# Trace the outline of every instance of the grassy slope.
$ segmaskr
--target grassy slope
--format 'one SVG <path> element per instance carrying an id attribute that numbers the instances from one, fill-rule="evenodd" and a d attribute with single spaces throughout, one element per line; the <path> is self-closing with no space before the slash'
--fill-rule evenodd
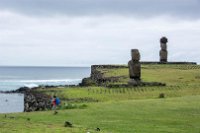
<path id="1" fill-rule="evenodd" d="M 200 71 L 199 66 L 195 66 L 189 65 L 190 66 L 162 65 L 142 65 L 142 79 L 145 81 L 158 81 L 167 83 L 167 87 L 146 87 L 109 89 L 109 90 L 102 87 L 69 88 L 54 89 L 45 91 L 45 93 L 51 94 L 55 94 L 62 98 L 66 98 L 71 99 L 71 102 L 77 105 L 85 103 L 88 106 L 84 109 L 77 109 L 59 110 L 58 115 L 53 115 L 53 111 L 40 112 L 24 113 L 8 114 L 8 116 L 14 116 L 14 119 L 7 117 L 5 119 L 3 114 L 0 115 L 0 133 L 21 132 L 49 132 L 47 133 L 63 132 L 86 133 L 87 131 L 96 132 L 94 129 L 98 127 L 102 130 L 101 132 L 110 133 L 108 132 L 117 133 L 130 133 L 135 132 L 139 133 L 146 132 L 150 133 L 161 132 L 173 132 L 171 133 L 185 132 L 200 133 L 200 82 L 199 84 L 200 76 Z M 105 72 L 105 76 L 125 76 L 128 74 L 127 69 L 113 69 L 111 70 L 101 70 Z M 70 121 L 74 124 L 74 128 L 65 128 L 63 125 L 66 120 Z M 161 93 L 165 93 L 166 98 L 160 100 L 157 96 Z M 128 78 L 122 78 L 118 84 L 127 82 Z M 27 117 L 32 120 L 27 121 Z M 93 102 L 97 100 L 100 102 Z"/>

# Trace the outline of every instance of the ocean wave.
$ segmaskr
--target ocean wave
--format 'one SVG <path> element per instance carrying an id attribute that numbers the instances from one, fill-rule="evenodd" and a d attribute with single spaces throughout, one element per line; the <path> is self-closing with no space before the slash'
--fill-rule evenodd
<path id="1" fill-rule="evenodd" d="M 81 81 L 81 79 L 46 79 L 44 80 L 0 80 L 0 89 L 1 91 L 10 90 L 15 90 L 21 87 L 25 87 L 32 88 L 45 85 L 55 86 L 64 85 L 78 85 Z"/>
<path id="2" fill-rule="evenodd" d="M 39 87 L 39 85 L 35 84 L 24 84 L 24 87 L 32 88 Z"/>

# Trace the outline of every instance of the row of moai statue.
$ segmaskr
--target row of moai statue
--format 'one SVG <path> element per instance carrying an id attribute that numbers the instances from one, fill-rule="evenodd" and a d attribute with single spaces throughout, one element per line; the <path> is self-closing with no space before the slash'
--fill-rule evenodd
<path id="1" fill-rule="evenodd" d="M 129 71 L 129 75 L 130 79 L 128 83 L 130 85 L 137 85 L 141 83 L 141 67 L 140 58 L 140 54 L 138 49 L 132 49 L 131 51 L 131 55 L 132 59 L 128 62 Z M 161 46 L 160 55 L 160 62 L 162 63 L 166 63 L 167 61 L 167 54 L 168 56 L 167 45 L 168 39 L 166 37 L 162 37 L 160 40 L 160 48 Z"/>

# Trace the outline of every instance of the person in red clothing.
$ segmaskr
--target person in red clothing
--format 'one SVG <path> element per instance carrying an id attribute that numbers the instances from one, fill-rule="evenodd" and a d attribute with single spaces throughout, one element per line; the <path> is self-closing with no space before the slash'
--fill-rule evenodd
<path id="1" fill-rule="evenodd" d="M 54 95 L 52 99 L 52 110 L 55 110 L 56 108 L 56 96 Z"/>

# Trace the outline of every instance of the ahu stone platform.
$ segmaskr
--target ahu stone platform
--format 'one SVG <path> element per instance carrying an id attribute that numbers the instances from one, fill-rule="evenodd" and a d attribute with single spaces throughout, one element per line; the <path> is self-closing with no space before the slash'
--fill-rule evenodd
<path id="1" fill-rule="evenodd" d="M 159 62 L 155 61 L 142 61 L 139 63 L 144 64 L 167 64 L 182 65 L 197 65 L 197 63 L 195 62 L 167 62 L 165 63 L 161 62 L 157 61 Z M 110 65 L 112 64 L 108 65 L 110 64 L 106 64 L 102 65 L 92 65 L 91 68 L 92 73 L 94 69 L 95 70 L 99 68 L 101 69 L 105 69 L 120 68 L 128 68 L 128 66 L 126 65 L 116 65 L 118 64 L 114 65 L 116 64 Z"/>
<path id="2" fill-rule="evenodd" d="M 175 64 L 180 65 L 197 65 L 197 63 L 195 62 L 163 62 L 149 61 L 141 61 L 141 64 L 173 64 L 177 65 Z"/>
<path id="3" fill-rule="evenodd" d="M 111 65 L 112 64 L 108 65 L 104 64 L 105 65 L 92 65 L 91 68 L 91 73 L 89 78 L 84 78 L 81 85 L 84 86 L 88 86 L 87 82 L 89 81 L 95 84 L 100 86 L 105 83 L 108 82 L 117 82 L 120 77 L 104 77 L 102 71 L 101 73 L 100 69 L 112 69 L 123 68 L 127 68 L 128 70 L 128 65 L 119 65 L 115 64 Z M 170 62 L 162 63 L 158 61 L 159 62 L 153 61 L 142 61 L 139 63 L 143 64 L 147 64 L 153 65 L 160 64 L 167 65 L 165 64 L 180 65 L 197 65 L 197 63 L 195 62 Z M 143 81 L 138 84 L 134 85 L 137 86 L 163 86 L 167 85 L 165 83 L 151 82 L 143 82 Z M 122 87 L 126 87 L 130 86 L 127 84 L 123 84 L 125 85 L 120 85 Z M 119 86 L 119 85 L 111 85 L 111 87 L 114 87 Z M 89 86 L 91 84 L 90 82 Z"/>

